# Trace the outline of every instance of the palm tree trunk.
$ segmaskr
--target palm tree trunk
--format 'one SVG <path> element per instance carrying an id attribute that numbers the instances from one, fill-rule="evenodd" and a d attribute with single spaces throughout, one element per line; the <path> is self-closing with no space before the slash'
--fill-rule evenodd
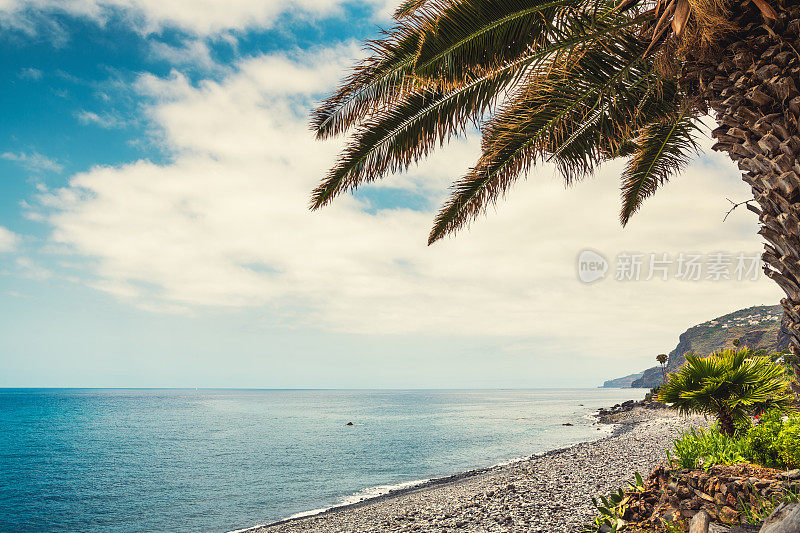
<path id="1" fill-rule="evenodd" d="M 717 416 L 720 427 L 720 431 L 724 434 L 728 436 L 733 436 L 735 433 L 735 427 L 732 418 L 724 408 L 721 408 L 719 411 Z"/>
<path id="2" fill-rule="evenodd" d="M 800 364 L 796 363 L 792 363 L 792 367 L 794 374 L 795 381 L 790 384 L 791 387 L 797 398 L 797 403 L 800 404 Z"/>
<path id="3" fill-rule="evenodd" d="M 800 7 L 785 0 L 770 3 L 777 8 L 778 20 L 765 24 L 761 15 L 750 2 L 737 17 L 740 30 L 729 38 L 726 45 L 714 59 L 694 62 L 694 75 L 684 73 L 684 79 L 693 80 L 716 115 L 718 126 L 712 134 L 716 139 L 715 150 L 727 152 L 743 172 L 743 179 L 750 185 L 758 207 L 748 204 L 747 208 L 757 214 L 762 225 L 760 233 L 766 241 L 763 257 L 765 273 L 782 288 L 786 295 L 781 301 L 785 315 L 784 320 L 790 339 L 790 350 L 800 354 L 800 130 L 797 125 L 800 115 L 800 53 L 796 47 L 800 33 Z"/>

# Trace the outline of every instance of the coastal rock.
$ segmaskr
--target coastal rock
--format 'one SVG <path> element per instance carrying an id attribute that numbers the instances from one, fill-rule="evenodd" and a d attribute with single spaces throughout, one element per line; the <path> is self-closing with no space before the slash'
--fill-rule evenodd
<path id="1" fill-rule="evenodd" d="M 800 532 L 800 504 L 796 503 L 788 504 L 783 502 L 772 513 L 765 522 L 760 530 L 760 533 L 796 533 Z"/>
<path id="2" fill-rule="evenodd" d="M 658 530 L 658 525 L 664 522 L 690 518 L 700 532 L 706 522 L 709 533 L 721 527 L 720 531 L 749 531 L 739 524 L 744 512 L 756 508 L 764 501 L 772 501 L 783 493 L 784 485 L 778 478 L 781 472 L 777 470 L 750 465 L 718 466 L 711 467 L 708 472 L 701 470 L 671 470 L 662 466 L 650 473 L 641 488 L 627 490 L 628 506 L 622 518 L 632 522 L 642 530 Z M 647 507 L 648 502 L 655 504 L 651 509 Z M 728 525 L 723 526 L 713 522 L 721 522 Z"/>
<path id="3" fill-rule="evenodd" d="M 730 533 L 731 529 L 727 526 L 721 524 L 711 523 L 708 528 L 708 533 Z"/>
<path id="4" fill-rule="evenodd" d="M 649 409 L 667 409 L 666 405 L 650 400 L 643 400 L 639 401 L 629 400 L 621 404 L 617 404 L 607 409 L 603 408 L 599 409 L 597 414 L 598 420 L 602 423 L 625 423 L 626 414 L 638 408 Z"/>
<path id="5" fill-rule="evenodd" d="M 710 525 L 710 517 L 705 510 L 701 510 L 693 517 L 690 523 L 688 533 L 708 533 L 709 523 Z"/>

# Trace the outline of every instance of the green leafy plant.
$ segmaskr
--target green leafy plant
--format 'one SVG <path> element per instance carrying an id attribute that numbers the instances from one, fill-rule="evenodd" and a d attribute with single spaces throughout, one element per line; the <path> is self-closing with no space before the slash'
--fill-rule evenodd
<path id="1" fill-rule="evenodd" d="M 792 412 L 787 415 L 780 410 L 775 409 L 769 411 L 760 417 L 759 423 L 754 425 L 748 430 L 744 440 L 747 445 L 747 458 L 754 463 L 774 468 L 795 468 L 800 467 L 800 413 Z"/>
<path id="2" fill-rule="evenodd" d="M 587 533 L 593 532 L 606 531 L 615 532 L 623 530 L 626 526 L 626 522 L 623 518 L 629 497 L 625 495 L 624 490 L 620 488 L 617 492 L 613 492 L 606 496 L 600 494 L 599 499 L 592 497 L 592 502 L 599 514 L 592 523 L 583 525 L 583 531 Z"/>
<path id="3" fill-rule="evenodd" d="M 746 462 L 747 450 L 747 443 L 742 439 L 722 433 L 716 425 L 706 430 L 693 428 L 681 434 L 679 438 L 674 440 L 672 453 L 668 453 L 668 460 L 681 468 L 691 469 L 701 467 L 707 470 L 712 466 L 717 464 L 730 465 Z"/>
<path id="4" fill-rule="evenodd" d="M 659 400 L 684 413 L 697 413 L 716 416 L 721 432 L 732 437 L 736 431 L 736 424 L 746 422 L 751 415 L 761 413 L 771 408 L 788 409 L 792 400 L 782 367 L 766 357 L 753 357 L 747 348 L 739 350 L 723 350 L 705 358 L 686 353 L 686 363 L 677 373 L 673 373 L 659 391 Z"/>
<path id="5" fill-rule="evenodd" d="M 780 456 L 783 464 L 783 468 L 796 468 L 800 467 L 800 416 L 794 416 L 784 423 L 778 438 Z"/>
<path id="6" fill-rule="evenodd" d="M 683 533 L 689 528 L 685 520 L 674 521 L 662 520 L 661 524 L 663 528 L 666 533 Z"/>
<path id="7" fill-rule="evenodd" d="M 584 524 L 582 531 L 588 533 L 603 531 L 612 532 L 623 531 L 626 527 L 627 523 L 623 518 L 630 502 L 630 493 L 641 492 L 644 490 L 644 480 L 638 471 L 634 473 L 634 479 L 628 482 L 628 490 L 626 491 L 621 488 L 607 495 L 601 495 L 596 498 L 592 497 L 592 502 L 599 513 L 592 523 Z"/>
<path id="8" fill-rule="evenodd" d="M 642 477 L 638 471 L 634 473 L 634 479 L 629 482 L 628 487 L 629 492 L 644 492 L 644 482 Z"/>
<path id="9" fill-rule="evenodd" d="M 780 468 L 783 463 L 780 455 L 779 438 L 780 433 L 783 426 L 782 418 L 783 414 L 780 410 L 771 410 L 762 415 L 758 424 L 754 425 L 747 431 L 746 438 L 748 449 L 747 453 L 748 457 L 752 462 L 769 467 Z"/>

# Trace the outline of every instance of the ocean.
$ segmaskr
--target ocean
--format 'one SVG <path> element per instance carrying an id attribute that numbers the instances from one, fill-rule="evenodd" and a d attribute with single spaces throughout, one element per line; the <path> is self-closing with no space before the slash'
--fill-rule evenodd
<path id="1" fill-rule="evenodd" d="M 0 389 L 0 532 L 26 531 L 135 532 L 225 532 L 275 521 L 301 513 L 350 502 L 386 492 L 389 488 L 504 462 L 606 435 L 608 427 L 598 428 L 590 416 L 596 409 L 643 396 L 641 391 L 628 389 L 450 390 L 300 390 Z"/>

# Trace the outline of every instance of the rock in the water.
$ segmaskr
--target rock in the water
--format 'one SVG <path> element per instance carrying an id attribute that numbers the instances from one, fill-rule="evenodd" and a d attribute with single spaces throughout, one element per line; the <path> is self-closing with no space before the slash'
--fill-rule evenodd
<path id="1" fill-rule="evenodd" d="M 759 533 L 796 533 L 800 532 L 800 504 L 796 503 L 789 504 L 783 503 L 778 506 L 764 523 Z"/>
<path id="2" fill-rule="evenodd" d="M 709 515 L 705 510 L 701 510 L 693 517 L 690 523 L 689 528 L 689 533 L 708 533 L 710 519 Z"/>

